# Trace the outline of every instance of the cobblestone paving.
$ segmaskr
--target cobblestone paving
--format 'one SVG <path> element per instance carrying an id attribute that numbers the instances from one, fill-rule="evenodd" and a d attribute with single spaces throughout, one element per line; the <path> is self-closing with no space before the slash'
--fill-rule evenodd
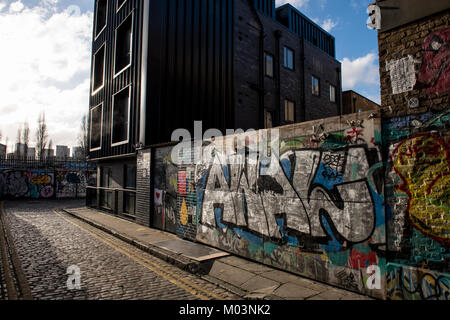
<path id="1" fill-rule="evenodd" d="M 238 299 L 238 297 L 229 292 L 146 253 L 63 213 L 55 212 L 55 208 L 83 207 L 83 201 L 51 201 L 43 202 L 23 201 L 21 202 L 6 202 L 5 209 L 18 254 L 35 300 L 104 300 L 182 300 L 213 299 Z M 75 264 L 81 270 L 81 290 L 71 290 L 67 289 L 67 269 Z"/>

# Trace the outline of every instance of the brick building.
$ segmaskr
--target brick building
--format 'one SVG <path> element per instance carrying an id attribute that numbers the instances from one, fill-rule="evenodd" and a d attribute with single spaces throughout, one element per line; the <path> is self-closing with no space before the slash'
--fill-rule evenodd
<path id="1" fill-rule="evenodd" d="M 339 115 L 341 111 L 341 63 L 335 59 L 335 38 L 289 4 L 275 9 L 275 0 L 179 1 L 96 0 L 93 42 L 91 91 L 89 114 L 90 160 L 99 162 L 98 189 L 91 192 L 97 206 L 133 217 L 136 192 L 138 150 L 170 142 L 174 131 L 179 128 L 185 128 L 194 134 L 194 121 L 203 121 L 203 130 L 214 127 L 225 133 L 225 129 L 259 129 Z M 143 192 L 149 187 L 145 180 Z"/>
<path id="2" fill-rule="evenodd" d="M 352 90 L 342 92 L 342 114 L 349 114 L 367 111 L 380 111 L 380 105 L 365 97 Z"/>

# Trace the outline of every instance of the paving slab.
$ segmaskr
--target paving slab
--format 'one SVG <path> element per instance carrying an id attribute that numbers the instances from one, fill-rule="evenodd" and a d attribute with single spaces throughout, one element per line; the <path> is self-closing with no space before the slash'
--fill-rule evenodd
<path id="1" fill-rule="evenodd" d="M 219 261 L 215 261 L 208 275 L 219 279 L 227 282 L 231 284 L 240 288 L 242 284 L 243 284 L 255 276 L 256 275 L 252 273 L 227 264 L 225 264 Z"/>
<path id="2" fill-rule="evenodd" d="M 274 295 L 285 299 L 288 299 L 303 300 L 317 295 L 321 293 L 319 292 L 305 287 L 299 286 L 293 283 L 287 283 L 285 284 L 284 284 L 273 293 Z"/>
<path id="3" fill-rule="evenodd" d="M 241 285 L 241 288 L 250 292 L 261 293 L 272 294 L 280 285 L 280 283 L 259 276 L 255 276 L 246 282 Z"/>
<path id="4" fill-rule="evenodd" d="M 238 267 L 244 270 L 257 274 L 263 274 L 261 273 L 269 272 L 273 269 L 261 264 L 254 263 L 250 262 L 251 263 L 244 264 L 240 264 Z"/>

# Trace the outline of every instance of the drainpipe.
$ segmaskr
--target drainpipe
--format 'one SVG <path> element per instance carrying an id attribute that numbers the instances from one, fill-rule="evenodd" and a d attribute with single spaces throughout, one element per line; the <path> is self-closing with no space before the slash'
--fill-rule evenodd
<path id="1" fill-rule="evenodd" d="M 264 99 L 265 95 L 264 76 L 264 27 L 262 22 L 256 9 L 254 4 L 254 0 L 248 0 L 248 5 L 249 5 L 254 16 L 260 27 L 259 56 L 260 63 L 259 74 L 259 84 L 258 88 L 259 96 L 259 107 L 258 111 L 259 129 L 264 128 L 264 116 L 265 118 L 264 109 Z"/>
<path id="2" fill-rule="evenodd" d="M 337 76 L 337 88 L 336 93 L 337 97 L 336 98 L 338 105 L 338 112 L 341 117 L 343 115 L 342 100 L 342 93 L 341 74 L 341 70 L 338 66 L 338 68 L 336 68 Z"/>
<path id="3" fill-rule="evenodd" d="M 141 87 L 140 100 L 139 128 L 138 148 L 145 147 L 146 143 L 146 137 L 147 97 L 147 84 L 148 62 L 148 58 L 149 46 L 148 42 L 149 34 L 149 25 L 150 5 L 150 1 L 144 1 L 143 16 L 142 44 L 142 56 L 141 75 L 141 79 L 140 83 Z"/>

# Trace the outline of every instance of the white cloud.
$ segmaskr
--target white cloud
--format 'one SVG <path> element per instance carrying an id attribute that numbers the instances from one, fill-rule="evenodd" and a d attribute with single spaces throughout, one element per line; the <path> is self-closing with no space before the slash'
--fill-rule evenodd
<path id="1" fill-rule="evenodd" d="M 338 22 L 336 21 L 334 21 L 330 18 L 326 19 L 322 21 L 320 21 L 320 19 L 315 18 L 317 19 L 313 19 L 313 21 L 321 26 L 325 31 L 329 32 L 333 29 L 338 25 Z"/>
<path id="2" fill-rule="evenodd" d="M 0 2 L 0 13 L 6 6 L 6 4 L 2 2 Z"/>
<path id="3" fill-rule="evenodd" d="M 18 13 L 24 9 L 24 5 L 23 4 L 20 0 L 13 3 L 11 3 L 9 10 L 12 13 Z"/>
<path id="4" fill-rule="evenodd" d="M 343 90 L 353 89 L 357 86 L 361 85 L 372 86 L 379 86 L 379 72 L 378 59 L 375 53 L 370 53 L 354 60 L 350 60 L 349 58 L 344 58 L 342 62 Z"/>
<path id="5" fill-rule="evenodd" d="M 37 118 L 41 112 L 45 110 L 50 137 L 55 144 L 76 145 L 81 116 L 88 111 L 92 22 L 92 12 L 82 13 L 73 6 L 63 10 L 57 7 L 58 0 L 43 0 L 33 7 L 28 7 L 18 1 L 11 4 L 8 11 L 0 11 L 0 42 L 2 46 L 0 53 L 0 69 L 3 75 L 0 79 L 0 114 L 8 114 L 0 117 L 0 129 L 3 133 L 3 141 L 7 135 L 10 142 L 16 139 L 18 127 L 26 121 L 30 123 L 33 144 Z"/>
<path id="6" fill-rule="evenodd" d="M 307 6 L 309 2 L 309 0 L 276 0 L 276 7 L 281 6 L 287 3 L 289 3 L 298 9 L 302 8 Z"/>

